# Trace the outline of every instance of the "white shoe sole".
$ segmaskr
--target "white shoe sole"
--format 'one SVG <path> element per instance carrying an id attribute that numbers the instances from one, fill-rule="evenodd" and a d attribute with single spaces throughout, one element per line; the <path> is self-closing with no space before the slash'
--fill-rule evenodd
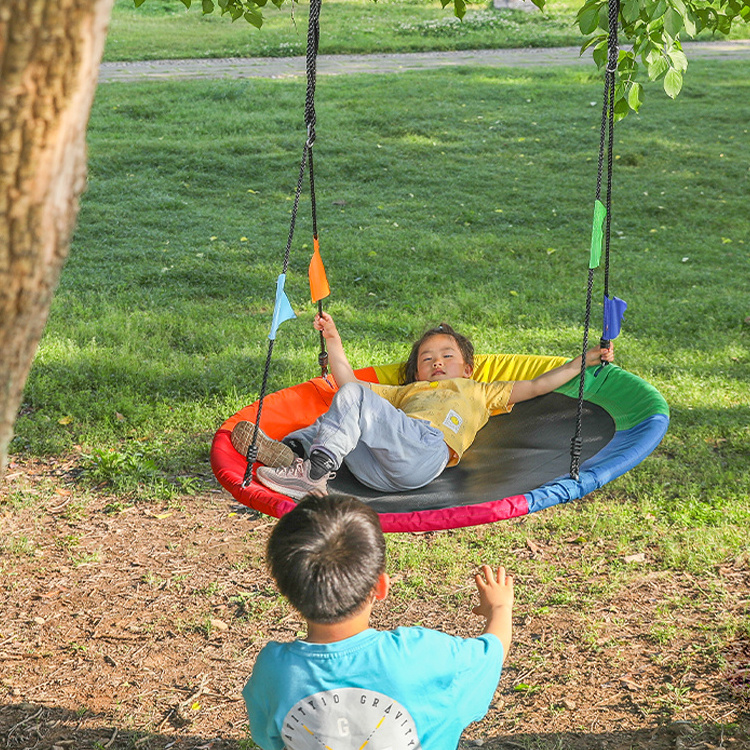
<path id="1" fill-rule="evenodd" d="M 276 476 L 273 470 L 260 467 L 256 472 L 256 480 L 266 487 L 297 501 L 301 500 L 309 495 L 324 496 L 327 492 L 327 479 L 322 487 L 320 486 L 316 487 L 306 486 L 295 487 L 276 481 Z M 329 478 L 333 475 L 329 474 Z"/>

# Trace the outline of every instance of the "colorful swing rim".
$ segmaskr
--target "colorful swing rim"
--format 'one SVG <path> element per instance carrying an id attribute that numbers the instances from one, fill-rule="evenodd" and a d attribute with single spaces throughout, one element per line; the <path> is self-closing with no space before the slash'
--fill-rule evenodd
<path id="1" fill-rule="evenodd" d="M 661 442 L 669 423 L 669 406 L 656 388 L 640 378 L 613 365 L 587 369 L 584 387 L 584 399 L 604 409 L 615 422 L 614 437 L 595 455 L 581 465 L 578 480 L 564 475 L 522 494 L 471 505 L 462 505 L 444 509 L 411 511 L 379 514 L 384 532 L 428 531 L 479 525 L 520 516 L 583 497 L 630 470 L 647 457 Z M 242 486 L 246 465 L 245 457 L 238 453 L 231 444 L 231 431 L 236 423 L 243 420 L 254 421 L 257 415 L 258 401 L 238 411 L 223 423 L 214 436 L 210 454 L 211 466 L 219 482 L 238 502 L 277 519 L 294 508 L 294 501 L 254 481 L 246 487 Z M 265 396 L 261 418 L 262 428 L 272 438 L 280 439 L 290 432 L 310 424 L 328 409 L 337 388 L 332 379 L 318 377 Z M 481 381 L 530 379 L 565 362 L 565 358 L 544 356 L 495 354 L 477 356 L 473 378 Z M 356 371 L 357 377 L 365 382 L 397 383 L 399 365 L 369 366 Z M 579 380 L 575 379 L 557 391 L 572 398 L 578 397 Z"/>

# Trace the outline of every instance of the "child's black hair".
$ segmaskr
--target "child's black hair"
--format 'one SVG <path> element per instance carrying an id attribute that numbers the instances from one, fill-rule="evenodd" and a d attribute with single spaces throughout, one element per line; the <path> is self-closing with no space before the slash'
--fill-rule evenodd
<path id="1" fill-rule="evenodd" d="M 409 357 L 402 365 L 399 372 L 399 383 L 403 386 L 417 381 L 418 361 L 419 349 L 426 340 L 437 335 L 448 335 L 454 339 L 463 357 L 465 363 L 473 369 L 474 363 L 474 347 L 469 338 L 459 333 L 446 323 L 441 324 L 424 332 L 422 336 L 413 344 Z"/>
<path id="2" fill-rule="evenodd" d="M 306 620 L 323 624 L 335 623 L 355 614 L 363 608 L 385 569 L 385 540 L 377 513 L 358 499 L 342 495 L 329 495 L 322 497 L 308 496 L 279 520 L 268 541 L 267 556 L 271 573 L 281 592 Z"/>

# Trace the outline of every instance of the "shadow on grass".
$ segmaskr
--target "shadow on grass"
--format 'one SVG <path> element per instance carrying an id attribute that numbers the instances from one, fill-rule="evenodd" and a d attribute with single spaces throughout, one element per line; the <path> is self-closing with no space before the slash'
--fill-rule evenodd
<path id="1" fill-rule="evenodd" d="M 225 739 L 211 736 L 201 737 L 191 734 L 188 727 L 177 728 L 180 722 L 170 714 L 164 717 L 163 725 L 176 730 L 173 734 L 163 731 L 141 731 L 113 726 L 111 717 L 100 713 L 75 711 L 33 703 L 0 704 L 0 747 L 21 749 L 50 750 L 90 749 L 95 750 L 155 750 L 159 749 L 190 750 L 246 750 L 255 746 L 248 740 Z"/>
<path id="2" fill-rule="evenodd" d="M 84 713 L 32 703 L 9 704 L 0 705 L 0 741 L 5 748 L 34 748 L 38 750 L 52 750 L 56 748 L 85 748 L 115 750 L 172 750 L 247 750 L 256 746 L 249 740 L 227 739 L 219 737 L 199 737 L 182 728 L 175 733 L 136 731 L 112 726 L 105 714 Z M 695 722 L 677 721 L 630 731 L 571 732 L 536 734 L 522 732 L 488 738 L 483 741 L 463 740 L 459 746 L 463 749 L 482 746 L 488 750 L 599 750 L 631 750 L 637 748 L 652 750 L 699 750 L 730 747 L 739 750 L 750 748 L 750 713 L 745 710 L 733 724 L 703 724 Z M 167 716 L 163 723 L 173 721 L 173 717 Z"/>
<path id="3" fill-rule="evenodd" d="M 738 721 L 730 725 L 714 724 L 702 724 L 684 721 L 676 721 L 632 731 L 547 733 L 543 734 L 517 734 L 500 736 L 487 740 L 483 745 L 484 750 L 634 750 L 642 749 L 647 750 L 710 750 L 714 748 L 733 748 L 737 750 L 747 750 L 750 746 L 750 715 L 744 712 Z"/>

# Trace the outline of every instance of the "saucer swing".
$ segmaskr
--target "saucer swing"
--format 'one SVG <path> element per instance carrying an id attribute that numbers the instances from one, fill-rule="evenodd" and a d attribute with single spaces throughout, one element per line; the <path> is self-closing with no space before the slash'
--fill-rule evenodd
<path id="1" fill-rule="evenodd" d="M 669 411 L 665 400 L 652 385 L 612 364 L 586 368 L 582 363 L 581 376 L 552 393 L 515 405 L 511 413 L 491 417 L 459 464 L 419 490 L 390 494 L 380 493 L 363 486 L 342 466 L 329 484 L 330 491 L 357 496 L 378 512 L 384 532 L 426 531 L 470 526 L 513 518 L 581 498 L 632 469 L 658 446 L 669 424 Z M 320 0 L 312 0 L 308 31 L 306 121 L 307 129 L 282 272 L 277 279 L 276 298 L 260 398 L 227 419 L 214 435 L 210 456 L 212 469 L 221 485 L 240 503 L 278 519 L 294 507 L 296 502 L 255 481 L 256 435 L 244 457 L 231 444 L 231 431 L 237 422 L 247 420 L 257 424 L 271 437 L 279 440 L 292 431 L 307 426 L 328 409 L 337 389 L 328 371 L 323 333 L 319 358 L 321 376 L 274 393 L 265 394 L 278 326 L 295 316 L 284 290 L 298 207 L 306 170 L 310 181 L 314 253 L 309 267 L 312 299 L 320 311 L 329 289 L 319 250 L 314 184 L 313 147 L 315 140 L 315 70 L 319 33 Z M 602 341 L 604 347 L 619 334 L 625 302 L 609 294 L 610 215 L 614 110 L 614 75 L 617 59 L 617 0 L 610 0 L 610 25 L 585 320 L 582 352 L 587 352 L 595 268 L 599 267 L 603 250 L 605 260 Z M 530 379 L 567 361 L 564 357 L 504 354 L 477 355 L 473 378 L 481 381 Z M 375 365 L 354 371 L 360 380 L 388 384 L 398 384 L 398 364 Z M 606 206 L 601 199 L 603 164 L 607 154 Z"/>

